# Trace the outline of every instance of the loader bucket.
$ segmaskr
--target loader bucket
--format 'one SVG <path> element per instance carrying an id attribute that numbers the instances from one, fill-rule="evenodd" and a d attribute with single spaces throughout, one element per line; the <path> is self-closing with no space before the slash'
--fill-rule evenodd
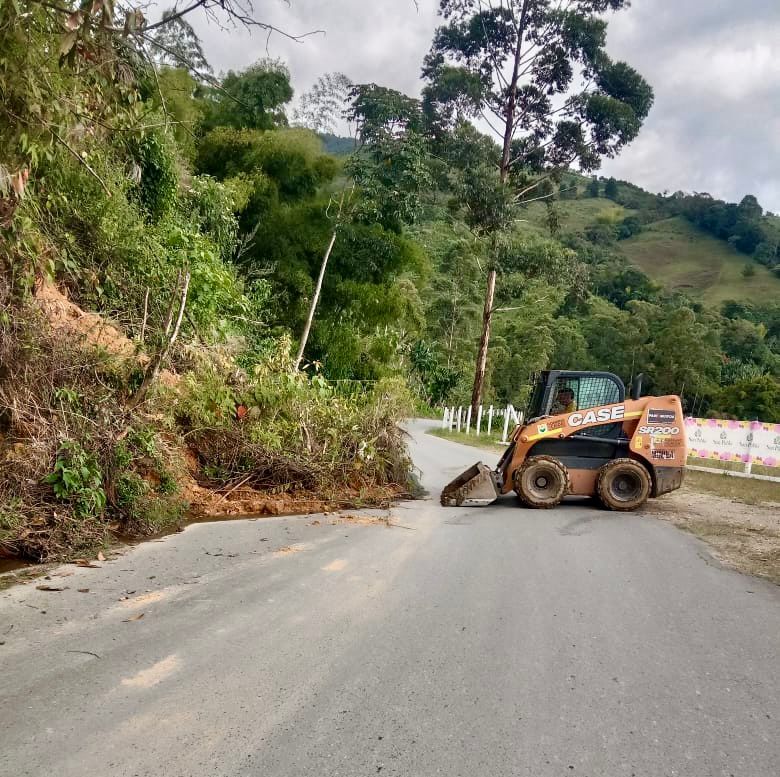
<path id="1" fill-rule="evenodd" d="M 441 493 L 441 505 L 446 506 L 482 506 L 489 505 L 497 499 L 500 493 L 496 473 L 480 461 L 469 468 L 446 486 Z"/>

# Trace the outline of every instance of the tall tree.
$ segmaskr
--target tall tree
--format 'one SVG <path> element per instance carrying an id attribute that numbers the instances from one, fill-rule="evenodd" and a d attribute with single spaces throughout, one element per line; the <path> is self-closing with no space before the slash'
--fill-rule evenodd
<path id="1" fill-rule="evenodd" d="M 350 79 L 342 73 L 334 72 L 321 76 L 309 91 L 302 95 L 293 117 L 294 124 L 306 127 L 319 134 L 334 133 L 338 127 L 338 122 L 343 119 L 348 106 L 352 85 Z"/>
<path id="2" fill-rule="evenodd" d="M 160 24 L 148 33 L 148 42 L 152 56 L 157 63 L 175 68 L 184 67 L 190 72 L 211 75 L 212 69 L 205 56 L 200 39 L 187 19 L 173 8 L 163 12 Z"/>
<path id="3" fill-rule="evenodd" d="M 635 138 L 653 102 L 653 90 L 636 71 L 624 63 L 611 61 L 605 50 L 607 23 L 602 14 L 628 6 L 627 0 L 571 0 L 564 5 L 554 0 L 440 0 L 439 11 L 446 23 L 437 29 L 430 52 L 424 60 L 424 108 L 430 132 L 439 136 L 465 119 L 478 118 L 492 128 L 500 142 L 500 156 L 495 160 L 500 185 L 511 189 L 513 202 L 522 201 L 560 171 L 577 161 L 584 172 L 597 169 L 602 157 L 615 156 L 624 145 Z M 471 403 L 476 408 L 481 399 L 496 277 L 495 267 L 488 268 L 484 319 Z"/>

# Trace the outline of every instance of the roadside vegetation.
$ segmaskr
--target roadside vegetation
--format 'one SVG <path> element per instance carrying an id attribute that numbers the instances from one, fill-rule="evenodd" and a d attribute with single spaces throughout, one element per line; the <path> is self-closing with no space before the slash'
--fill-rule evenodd
<path id="1" fill-rule="evenodd" d="M 442 2 L 443 19 L 424 61 L 422 99 L 327 72 L 297 99 L 286 64 L 268 58 L 216 78 L 188 19 L 191 13 L 214 13 L 231 22 L 231 4 L 199 3 L 151 22 L 130 5 L 14 1 L 0 7 L 0 553 L 41 560 L 85 554 L 118 533 L 139 536 L 176 526 L 186 512 L 274 512 L 309 509 L 333 502 L 376 503 L 408 490 L 409 465 L 397 421 L 446 403 L 523 403 L 532 371 L 550 366 L 614 371 L 626 379 L 645 371 L 651 392 L 683 392 L 688 411 L 780 421 L 780 306 L 771 298 L 703 305 L 698 294 L 664 286 L 630 263 L 620 247 L 663 218 L 683 218 L 769 273 L 774 221 L 749 199 L 734 208 L 712 201 L 715 223 L 688 196 L 660 197 L 623 183 L 589 177 L 637 135 L 653 101 L 652 89 L 632 67 L 608 57 L 601 1 L 577 0 L 563 13 L 542 2 L 538 18 L 521 20 L 517 1 L 493 9 L 489 25 L 476 24 L 471 5 Z M 506 89 L 500 63 L 512 63 L 524 37 L 544 31 L 544 40 Z M 477 132 L 473 122 L 487 111 L 506 123 L 496 139 Z M 551 98 L 572 92 L 578 97 L 555 110 Z M 355 130 L 353 139 L 337 136 L 346 121 Z M 752 252 L 751 224 L 762 233 Z"/>

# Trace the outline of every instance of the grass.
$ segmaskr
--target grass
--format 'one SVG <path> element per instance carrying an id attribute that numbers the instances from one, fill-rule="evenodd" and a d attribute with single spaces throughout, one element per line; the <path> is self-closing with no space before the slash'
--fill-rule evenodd
<path id="1" fill-rule="evenodd" d="M 776 503 L 780 504 L 780 484 L 775 482 L 733 477 L 723 473 L 706 473 L 687 470 L 685 478 L 686 486 L 698 492 L 708 493 L 749 504 Z"/>
<path id="2" fill-rule="evenodd" d="M 500 443 L 501 435 L 493 433 L 489 436 L 484 434 L 478 437 L 473 433 L 468 435 L 463 432 L 458 432 L 441 429 L 433 429 L 428 431 L 429 434 L 473 447 L 491 451 L 495 453 L 503 453 L 506 449 L 507 445 Z"/>
<path id="3" fill-rule="evenodd" d="M 562 230 L 568 232 L 583 233 L 586 227 L 596 222 L 599 216 L 608 211 L 618 211 L 625 215 L 635 212 L 623 208 L 611 200 L 604 198 L 585 198 L 578 200 L 557 200 L 555 204 L 558 211 Z M 531 203 L 521 210 L 520 220 L 549 234 L 545 221 L 548 207 L 542 202 Z"/>
<path id="4" fill-rule="evenodd" d="M 710 459 L 702 459 L 697 457 L 689 456 L 688 461 L 688 465 L 705 467 L 709 469 L 725 471 L 744 472 L 744 464 L 737 462 L 727 462 Z M 780 477 L 780 468 L 776 467 L 770 467 L 753 463 L 752 470 L 752 474 Z"/>
<path id="5" fill-rule="evenodd" d="M 679 290 L 710 305 L 717 306 L 727 299 L 748 300 L 757 303 L 774 301 L 780 293 L 780 282 L 769 270 L 736 251 L 723 241 L 718 240 L 699 230 L 682 217 L 676 217 L 649 224 L 640 235 L 618 243 L 617 248 L 634 264 L 669 290 Z M 755 274 L 747 279 L 741 275 L 746 263 L 755 268 Z"/>

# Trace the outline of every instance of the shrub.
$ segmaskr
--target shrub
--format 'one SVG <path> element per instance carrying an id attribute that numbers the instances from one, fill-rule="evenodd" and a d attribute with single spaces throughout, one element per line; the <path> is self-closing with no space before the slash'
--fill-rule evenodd
<path id="1" fill-rule="evenodd" d="M 139 139 L 131 141 L 129 151 L 138 166 L 138 184 L 133 191 L 138 197 L 149 219 L 153 222 L 157 222 L 171 210 L 177 198 L 178 179 L 175 158 L 175 150 L 170 140 L 161 131 L 149 131 Z"/>
<path id="2" fill-rule="evenodd" d="M 59 448 L 53 471 L 43 481 L 51 486 L 56 499 L 74 504 L 77 517 L 101 516 L 106 504 L 106 495 L 103 485 L 103 474 L 94 456 L 86 452 L 78 442 L 67 439 Z"/>

